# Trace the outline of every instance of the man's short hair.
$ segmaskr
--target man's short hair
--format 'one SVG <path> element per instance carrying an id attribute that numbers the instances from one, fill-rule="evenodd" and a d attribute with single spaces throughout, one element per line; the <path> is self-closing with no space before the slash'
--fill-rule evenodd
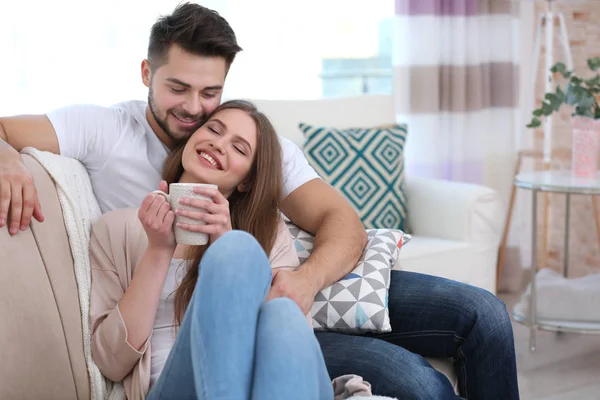
<path id="1" fill-rule="evenodd" d="M 148 50 L 148 58 L 151 68 L 155 70 L 168 61 L 167 57 L 170 46 L 175 44 L 191 54 L 209 57 L 220 57 L 225 59 L 228 69 L 234 60 L 237 53 L 242 50 L 238 44 L 233 30 L 227 21 L 215 11 L 197 4 L 185 2 L 179 5 L 172 14 L 160 17 L 151 29 Z"/>

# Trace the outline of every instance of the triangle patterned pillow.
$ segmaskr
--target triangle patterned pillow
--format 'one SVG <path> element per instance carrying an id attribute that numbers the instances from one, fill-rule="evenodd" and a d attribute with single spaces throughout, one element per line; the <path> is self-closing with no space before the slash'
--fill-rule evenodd
<path id="1" fill-rule="evenodd" d="M 398 229 L 367 229 L 368 241 L 356 266 L 348 275 L 318 293 L 310 311 L 313 329 L 320 331 L 324 330 L 345 333 L 384 332 L 391 332 L 388 305 L 388 295 L 391 271 L 398 257 L 401 247 L 409 241 L 411 236 Z M 300 263 L 304 262 L 311 254 L 314 242 L 314 237 L 285 219 L 288 228 L 293 237 Z"/>

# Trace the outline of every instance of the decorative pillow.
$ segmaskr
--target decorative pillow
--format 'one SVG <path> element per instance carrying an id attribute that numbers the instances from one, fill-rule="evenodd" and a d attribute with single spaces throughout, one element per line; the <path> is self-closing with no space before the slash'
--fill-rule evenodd
<path id="1" fill-rule="evenodd" d="M 311 165 L 321 177 L 345 196 L 354 207 L 367 229 L 387 228 L 405 230 L 404 225 L 407 214 L 406 204 L 403 150 L 407 135 L 407 126 L 399 124 L 379 127 L 367 128 L 338 129 L 300 123 L 299 127 L 305 138 L 303 149 L 305 155 Z"/>
<path id="2" fill-rule="evenodd" d="M 354 270 L 342 279 L 318 293 L 311 309 L 312 325 L 315 330 L 325 330 L 346 333 L 391 332 L 388 307 L 388 295 L 391 271 L 402 246 L 409 241 L 411 237 L 400 230 L 388 229 L 367 229 L 368 242 Z M 294 225 L 286 218 L 286 223 L 294 239 L 299 259 L 302 264 L 309 256 L 312 251 L 314 240 L 313 236 Z"/>

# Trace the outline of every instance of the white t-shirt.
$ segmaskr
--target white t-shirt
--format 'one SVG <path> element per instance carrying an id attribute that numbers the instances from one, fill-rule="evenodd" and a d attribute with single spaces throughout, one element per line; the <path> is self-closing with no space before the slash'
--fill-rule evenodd
<path id="1" fill-rule="evenodd" d="M 114 209 L 128 207 L 138 207 L 146 195 L 157 188 L 161 179 L 162 167 L 168 151 L 150 127 L 145 114 L 147 102 L 133 100 L 106 107 L 91 105 L 78 105 L 61 108 L 46 114 L 56 131 L 61 155 L 79 160 L 88 171 L 94 192 L 103 213 Z M 288 139 L 279 135 L 283 153 L 283 194 L 284 198 L 303 184 L 318 177 L 298 147 Z"/>

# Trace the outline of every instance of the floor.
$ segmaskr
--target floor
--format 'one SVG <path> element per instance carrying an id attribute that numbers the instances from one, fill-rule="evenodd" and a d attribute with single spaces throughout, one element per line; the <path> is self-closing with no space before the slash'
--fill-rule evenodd
<path id="1" fill-rule="evenodd" d="M 526 400 L 534 399 L 553 400 L 577 400 L 600 399 L 600 335 L 586 335 L 565 333 L 557 334 L 553 332 L 537 331 L 537 349 L 533 352 L 529 351 L 529 330 L 526 326 L 513 321 L 518 370 L 518 375 L 521 399 Z M 499 296 L 506 304 L 510 312 L 518 299 L 518 294 L 500 294 Z"/>

